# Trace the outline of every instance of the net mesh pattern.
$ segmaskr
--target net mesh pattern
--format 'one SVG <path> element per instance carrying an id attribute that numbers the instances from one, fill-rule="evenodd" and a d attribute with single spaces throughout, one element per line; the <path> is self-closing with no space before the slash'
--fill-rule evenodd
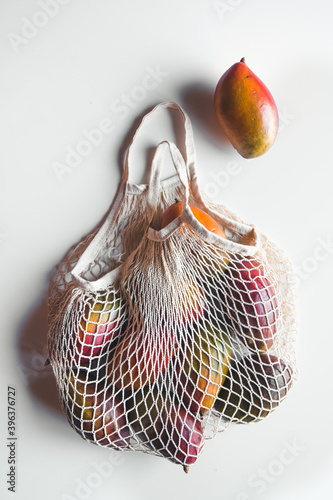
<path id="1" fill-rule="evenodd" d="M 147 236 L 148 226 L 159 228 L 162 212 L 177 199 L 182 199 L 183 191 L 178 183 L 160 191 L 157 209 L 152 219 L 147 208 L 147 192 L 133 193 L 127 192 L 116 217 L 97 253 L 81 275 L 91 281 L 120 266 L 121 271 L 113 283 L 101 291 L 91 292 L 79 287 L 71 277 L 72 269 L 97 232 L 92 234 L 68 253 L 59 266 L 51 284 L 48 345 L 49 358 L 53 368 L 63 409 L 71 425 L 82 437 L 95 444 L 119 450 L 134 450 L 154 454 L 181 465 L 187 470 L 200 456 L 206 441 L 232 424 L 257 422 L 265 418 L 281 404 L 297 377 L 295 354 L 296 321 L 295 314 L 294 278 L 290 263 L 283 251 L 261 234 L 258 252 L 253 256 L 227 251 L 220 246 L 204 240 L 188 224 L 183 224 L 166 239 L 157 242 Z M 225 207 L 205 200 L 205 207 L 223 227 L 228 239 L 242 243 L 243 236 L 223 224 L 226 217 L 241 222 L 240 218 Z M 190 193 L 189 203 L 196 205 L 194 194 Z"/>

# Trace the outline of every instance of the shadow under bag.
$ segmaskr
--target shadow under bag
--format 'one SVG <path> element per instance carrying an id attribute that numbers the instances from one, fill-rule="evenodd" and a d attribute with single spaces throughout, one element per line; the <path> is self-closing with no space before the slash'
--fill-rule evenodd
<path id="1" fill-rule="evenodd" d="M 96 444 L 120 450 L 134 450 L 158 455 L 183 466 L 185 471 L 197 460 L 207 440 L 234 423 L 259 422 L 281 404 L 297 377 L 295 354 L 296 321 L 293 271 L 286 255 L 262 233 L 223 206 L 213 203 L 201 195 L 197 181 L 192 130 L 188 116 L 176 103 L 166 102 L 160 104 L 144 117 L 139 128 L 159 111 L 168 108 L 179 111 L 185 125 L 185 152 L 184 157 L 172 142 L 164 141 L 156 148 L 148 185 L 139 185 L 128 182 L 130 145 L 126 155 L 123 177 L 110 211 L 101 227 L 76 246 L 59 265 L 50 290 L 49 311 L 48 353 L 57 383 L 60 401 L 70 423 L 82 437 Z M 160 181 L 162 158 L 168 149 L 176 170 L 176 176 Z"/>

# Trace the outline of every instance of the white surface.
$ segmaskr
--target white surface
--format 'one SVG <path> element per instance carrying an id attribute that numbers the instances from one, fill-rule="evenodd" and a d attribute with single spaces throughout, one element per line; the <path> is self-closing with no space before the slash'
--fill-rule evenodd
<path id="1" fill-rule="evenodd" d="M 2 78 L 1 83 L 1 199 L 0 203 L 1 305 L 1 473 L 8 473 L 6 440 L 7 384 L 16 386 L 18 410 L 17 499 L 125 499 L 210 498 L 230 500 L 308 500 L 332 497 L 332 326 L 331 319 L 333 251 L 332 203 L 332 115 L 333 111 L 332 2 L 301 1 L 227 0 L 215 4 L 213 0 L 123 1 L 58 0 L 59 9 L 41 16 L 43 0 L 2 1 L 0 9 Z M 197 152 L 200 187 L 262 229 L 288 252 L 302 276 L 300 280 L 300 329 L 298 347 L 300 379 L 284 404 L 268 420 L 256 425 L 231 428 L 207 444 L 206 449 L 188 476 L 168 461 L 135 453 L 119 454 L 87 444 L 71 429 L 57 407 L 51 369 L 41 367 L 46 330 L 45 291 L 49 272 L 73 243 L 92 230 L 108 209 L 119 180 L 118 153 L 135 119 L 149 107 L 163 100 L 173 100 L 184 106 L 193 123 Z M 281 127 L 276 142 L 266 156 L 250 161 L 242 159 L 231 147 L 216 139 L 208 102 L 221 74 L 244 55 L 250 68 L 268 85 L 280 110 Z M 64 163 L 68 147 L 76 148 L 86 132 L 96 128 L 106 118 L 114 127 L 80 164 L 57 179 L 53 162 Z M 168 115 L 162 116 L 141 135 L 131 179 L 140 182 L 144 177 L 145 151 L 159 140 L 173 137 Z M 1 475 L 1 498 L 14 498 Z M 147 74 L 158 67 L 161 74 L 155 88 Z M 236 161 L 239 173 L 223 183 L 231 166 Z M 131 104 L 118 108 L 125 94 L 131 96 Z M 27 20 L 43 26 L 29 29 Z M 265 479 L 258 479 L 263 469 L 269 472 Z M 107 469 L 104 461 L 119 460 Z M 297 446 L 286 456 L 286 447 Z"/>

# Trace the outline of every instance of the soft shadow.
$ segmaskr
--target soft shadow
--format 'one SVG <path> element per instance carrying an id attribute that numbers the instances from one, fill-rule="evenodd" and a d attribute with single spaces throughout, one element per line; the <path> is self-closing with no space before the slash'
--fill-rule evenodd
<path id="1" fill-rule="evenodd" d="M 232 147 L 230 143 L 218 122 L 214 108 L 214 98 L 215 88 L 204 82 L 198 82 L 186 86 L 180 91 L 182 105 L 191 117 L 198 125 L 209 141 L 216 146 L 220 148 L 230 149 Z"/>
<path id="2" fill-rule="evenodd" d="M 16 345 L 18 353 L 20 374 L 28 391 L 32 397 L 50 411 L 63 414 L 61 406 L 58 397 L 57 387 L 55 377 L 51 365 L 46 363 L 47 359 L 48 310 L 49 293 L 59 267 L 64 263 L 68 264 L 68 260 L 76 247 L 80 244 L 82 245 L 81 251 L 83 252 L 89 242 L 87 236 L 92 235 L 103 223 L 107 215 L 106 213 L 103 218 L 95 227 L 69 248 L 65 254 L 59 259 L 59 263 L 55 266 L 45 278 L 44 286 L 42 288 L 40 296 L 34 305 L 29 309 L 21 320 L 21 324 L 18 330 Z"/>
<path id="3" fill-rule="evenodd" d="M 19 359 L 20 363 L 19 367 L 20 373 L 27 389 L 35 400 L 50 410 L 57 413 L 62 413 L 61 407 L 58 398 L 56 383 L 53 371 L 50 365 L 46 366 L 47 354 L 46 348 L 48 324 L 47 319 L 47 292 L 45 289 L 38 302 L 27 313 L 23 320 L 18 333 L 17 346 Z"/>

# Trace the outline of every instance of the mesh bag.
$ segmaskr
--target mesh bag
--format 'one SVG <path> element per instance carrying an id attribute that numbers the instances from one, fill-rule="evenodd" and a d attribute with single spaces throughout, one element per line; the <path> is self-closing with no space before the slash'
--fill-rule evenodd
<path id="1" fill-rule="evenodd" d="M 226 208 L 203 198 L 199 192 L 195 168 L 195 154 L 189 118 L 176 103 L 161 103 L 143 118 L 141 125 L 162 108 L 177 109 L 185 122 L 185 152 L 184 157 L 173 143 L 163 142 L 156 148 L 148 185 L 136 185 L 128 182 L 130 146 L 127 151 L 123 177 L 113 204 L 103 224 L 71 251 L 59 265 L 50 289 L 49 310 L 48 355 L 54 372 L 63 409 L 70 423 L 82 437 L 95 444 L 121 450 L 134 450 L 155 454 L 182 465 L 185 471 L 199 458 L 206 441 L 233 423 L 259 422 L 280 405 L 296 379 L 295 345 L 296 325 L 295 315 L 294 278 L 290 263 L 284 253 L 263 234 Z M 164 150 L 169 150 L 177 173 L 169 179 L 159 180 Z"/>

